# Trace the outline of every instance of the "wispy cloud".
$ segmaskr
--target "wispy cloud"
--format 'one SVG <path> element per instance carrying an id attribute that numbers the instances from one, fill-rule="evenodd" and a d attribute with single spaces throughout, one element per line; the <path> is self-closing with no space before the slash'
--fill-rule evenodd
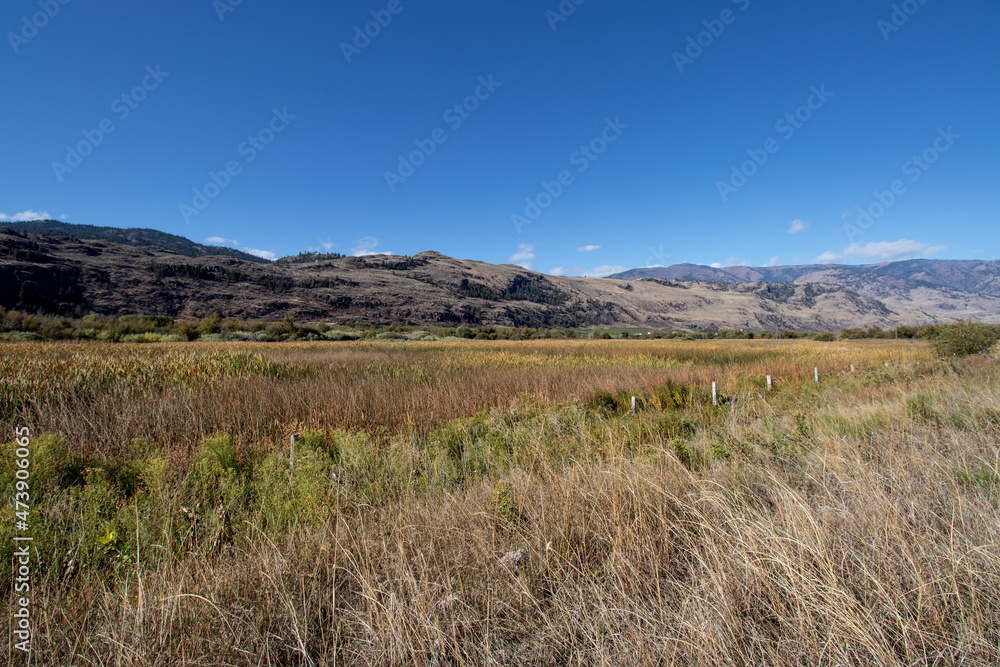
<path id="1" fill-rule="evenodd" d="M 559 276 L 572 276 L 596 278 L 603 278 L 608 276 L 626 271 L 627 267 L 616 265 L 602 265 L 588 270 L 579 266 L 569 269 L 562 267 L 557 267 L 550 270 L 548 275 Z"/>
<path id="2" fill-rule="evenodd" d="M 577 251 L 583 253 L 593 252 L 601 249 L 603 247 L 599 245 L 586 245 L 577 248 Z"/>
<path id="3" fill-rule="evenodd" d="M 24 222 L 29 221 L 52 219 L 48 211 L 42 211 L 26 210 L 10 216 L 4 213 L 0 213 L 0 221 Z M 66 219 L 64 215 L 62 219 Z"/>
<path id="4" fill-rule="evenodd" d="M 515 253 L 510 257 L 508 261 L 529 270 L 533 269 L 533 262 L 538 258 L 534 253 L 534 246 L 530 244 L 519 244 Z"/>
<path id="5" fill-rule="evenodd" d="M 774 256 L 763 265 L 766 267 L 772 267 L 777 266 L 779 262 L 779 258 L 778 256 Z"/>
<path id="6" fill-rule="evenodd" d="M 204 239 L 204 243 L 217 246 L 230 246 L 243 252 L 269 260 L 276 260 L 276 253 L 270 251 L 240 246 L 237 240 L 224 238 L 219 236 L 212 236 Z"/>
<path id="7" fill-rule="evenodd" d="M 583 272 L 581 275 L 585 277 L 601 278 L 626 271 L 626 267 L 614 265 L 602 265 L 588 271 Z"/>
<path id="8" fill-rule="evenodd" d="M 249 254 L 269 260 L 273 260 L 277 257 L 274 252 L 262 250 L 251 248 L 242 248 L 240 249 Z"/>
<path id="9" fill-rule="evenodd" d="M 746 260 L 740 259 L 734 256 L 732 256 L 721 262 L 716 262 L 708 265 L 713 268 L 721 268 L 735 266 L 749 266 L 750 263 Z"/>
<path id="10" fill-rule="evenodd" d="M 357 246 L 351 250 L 352 255 L 357 257 L 379 255 L 392 255 L 392 251 L 378 251 L 379 240 L 374 237 L 368 236 L 362 238 L 357 241 Z"/>
<path id="11" fill-rule="evenodd" d="M 884 261 L 894 261 L 918 257 L 931 257 L 940 253 L 947 249 L 947 246 L 937 246 L 905 239 L 891 242 L 870 242 L 866 244 L 854 243 L 840 252 L 828 251 L 816 257 L 814 261 L 820 263 L 833 263 L 853 260 L 876 259 Z"/>
<path id="12" fill-rule="evenodd" d="M 799 219 L 795 219 L 789 223 L 789 227 L 787 231 L 788 234 L 797 234 L 803 232 L 809 228 L 810 224 Z"/>

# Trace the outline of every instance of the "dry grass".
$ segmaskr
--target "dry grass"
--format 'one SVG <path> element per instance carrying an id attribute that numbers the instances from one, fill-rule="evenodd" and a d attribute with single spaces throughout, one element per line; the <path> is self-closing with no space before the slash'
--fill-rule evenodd
<path id="1" fill-rule="evenodd" d="M 260 442 L 299 421 L 320 428 L 332 460 L 303 444 L 292 480 L 245 499 L 223 471 L 205 483 L 198 467 L 150 476 L 148 488 L 120 501 L 111 515 L 122 532 L 138 534 L 115 555 L 67 574 L 59 554 L 39 553 L 34 664 L 125 665 L 649 665 L 994 665 L 1000 663 L 1000 403 L 997 362 L 982 358 L 954 364 L 930 361 L 922 346 L 843 343 L 545 343 L 520 344 L 297 346 L 237 348 L 270 361 L 219 380 L 191 375 L 182 383 L 161 368 L 181 350 L 217 354 L 220 347 L 149 348 L 5 347 L 0 358 L 28 378 L 63 355 L 81 353 L 76 365 L 100 367 L 128 353 L 169 379 L 148 389 L 121 389 L 114 378 L 89 389 L 52 389 L 90 403 L 30 404 L 33 416 L 70 437 L 128 435 L 139 426 L 168 436 L 161 443 L 192 443 L 220 423 L 240 442 Z M 591 400 L 601 392 L 644 392 L 639 416 Z M 163 412 L 119 403 L 125 428 L 104 413 L 103 391 L 135 401 L 142 397 Z M 655 390 L 669 382 L 698 386 L 685 406 L 667 406 Z M 196 497 L 202 488 L 201 532 L 190 528 L 178 507 Z M 79 544 L 101 528 L 80 517 L 63 528 Z M 253 469 L 258 485 L 288 452 L 271 447 L 271 457 Z M 703 387 L 715 378 L 725 389 L 726 404 L 713 409 Z M 382 429 L 381 440 L 334 433 L 342 427 Z M 271 405 L 255 393 L 277 388 L 295 395 Z M 767 372 L 779 379 L 777 392 L 765 396 L 759 380 Z M 71 501 L 54 494 L 38 512 L 55 512 Z M 255 406 L 267 414 L 239 419 L 225 411 Z M 181 400 L 183 392 L 212 397 L 220 407 Z M 331 399 L 362 402 L 352 406 L 314 404 Z M 825 377 L 818 387 L 810 378 L 817 365 Z M 321 493 L 325 514 L 308 502 Z"/>
<path id="2" fill-rule="evenodd" d="M 40 432 L 59 433 L 80 448 L 116 456 L 134 437 L 183 449 L 220 430 L 246 443 L 278 440 L 301 428 L 339 428 L 394 435 L 415 429 L 421 436 L 442 422 L 494 408 L 508 407 L 524 394 L 559 403 L 575 395 L 586 401 L 598 392 L 639 391 L 671 382 L 707 388 L 713 380 L 734 390 L 739 379 L 771 374 L 780 382 L 801 383 L 818 367 L 824 376 L 845 371 L 852 364 L 865 369 L 929 358 L 926 346 L 876 341 L 819 344 L 806 341 L 646 341 L 529 341 L 518 342 L 289 344 L 192 344 L 186 345 L 0 344 L 0 414 L 11 415 L 13 403 L 25 406 L 22 416 Z"/>

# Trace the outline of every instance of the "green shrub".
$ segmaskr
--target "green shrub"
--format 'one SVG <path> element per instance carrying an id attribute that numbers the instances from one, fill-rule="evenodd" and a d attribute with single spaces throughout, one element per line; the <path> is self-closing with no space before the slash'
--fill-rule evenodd
<path id="1" fill-rule="evenodd" d="M 990 350 L 1000 339 L 1000 332 L 996 326 L 964 320 L 960 320 L 954 323 L 939 327 L 936 337 L 932 340 L 932 344 L 937 354 L 944 357 L 961 357 L 984 353 Z"/>
<path id="2" fill-rule="evenodd" d="M 332 341 L 354 341 L 362 339 L 360 332 L 336 330 L 332 330 L 327 332 L 323 335 L 325 339 Z"/>
<path id="3" fill-rule="evenodd" d="M 42 338 L 39 334 L 32 332 L 15 331 L 11 332 L 0 333 L 0 340 L 15 342 L 36 341 L 42 340 Z"/>
<path id="4" fill-rule="evenodd" d="M 255 471 L 253 481 L 253 496 L 257 499 L 258 519 L 261 528 L 272 531 L 288 529 L 295 526 L 320 526 L 328 516 L 336 501 L 337 479 L 334 475 L 333 462 L 326 452 L 309 444 L 315 438 L 311 437 L 294 445 L 294 460 L 287 449 L 274 449 Z"/>
<path id="5" fill-rule="evenodd" d="M 46 434 L 31 440 L 30 472 L 31 486 L 35 494 L 42 494 L 76 485 L 82 484 L 88 464 L 86 459 L 72 452 L 66 442 L 57 436 Z M 15 483 L 15 471 L 13 467 L 5 467 L 0 474 L 0 486 L 7 488 Z M 6 461 L 13 460 L 15 448 L 13 443 L 6 443 L 0 448 Z"/>
<path id="6" fill-rule="evenodd" d="M 507 527 L 517 519 L 519 511 L 517 502 L 511 495 L 501 479 L 495 486 L 491 502 L 495 517 L 498 523 L 503 527 Z"/>
<path id="7" fill-rule="evenodd" d="M 163 335 L 152 333 L 138 333 L 136 334 L 128 334 L 123 336 L 120 340 L 126 343 L 154 343 L 163 342 Z"/>
<path id="8" fill-rule="evenodd" d="M 178 325 L 178 334 L 184 341 L 196 341 L 201 334 L 201 331 L 198 326 L 192 324 L 187 322 L 180 322 Z"/>
<path id="9" fill-rule="evenodd" d="M 220 333 L 222 326 L 222 319 L 219 314 L 214 314 L 201 323 L 200 329 L 203 334 L 216 334 Z"/>

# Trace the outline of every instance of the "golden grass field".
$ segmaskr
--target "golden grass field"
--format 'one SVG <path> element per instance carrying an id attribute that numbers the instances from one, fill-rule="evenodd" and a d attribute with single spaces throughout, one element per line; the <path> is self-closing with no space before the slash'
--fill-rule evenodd
<path id="1" fill-rule="evenodd" d="M 13 495 L 14 427 L 31 428 L 33 654 L 29 664 L 14 650 L 10 627 L 2 629 L 4 661 L 16 665 L 1000 665 L 1000 365 L 992 356 L 938 360 L 924 343 L 909 341 L 556 341 L 125 345 L 66 343 L 0 343 L 0 413 L 5 417 L 0 485 Z M 0 553 L 12 561 L 13 508 L 7 503 L 0 518 Z M 12 576 L 1 582 L 10 606 L 15 603 Z M 712 381 L 720 386 L 720 406 L 711 405 Z"/>

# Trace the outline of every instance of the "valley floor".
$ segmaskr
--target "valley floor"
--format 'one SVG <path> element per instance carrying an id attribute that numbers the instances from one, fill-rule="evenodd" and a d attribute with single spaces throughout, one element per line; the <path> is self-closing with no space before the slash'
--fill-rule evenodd
<path id="1" fill-rule="evenodd" d="M 5 416 L 0 484 L 8 498 L 16 492 L 16 428 L 29 428 L 32 664 L 85 665 L 996 665 L 1000 661 L 1000 365 L 993 357 L 936 360 L 925 343 L 884 341 L 468 341 L 263 344 L 0 344 L 0 412 Z M 14 505 L 0 509 L 0 554 L 12 564 L 18 527 Z M 11 622 L 0 633 L 8 665 L 26 664 Z M 19 602 L 13 574 L 0 581 L 11 611 Z"/>

